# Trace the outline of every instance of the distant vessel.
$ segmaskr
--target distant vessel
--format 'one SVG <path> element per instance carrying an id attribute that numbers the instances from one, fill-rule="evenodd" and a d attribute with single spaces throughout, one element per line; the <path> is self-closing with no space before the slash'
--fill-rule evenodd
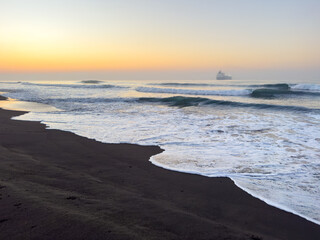
<path id="1" fill-rule="evenodd" d="M 218 80 L 232 80 L 232 76 L 228 75 L 227 75 L 220 70 L 217 75 L 216 78 Z"/>

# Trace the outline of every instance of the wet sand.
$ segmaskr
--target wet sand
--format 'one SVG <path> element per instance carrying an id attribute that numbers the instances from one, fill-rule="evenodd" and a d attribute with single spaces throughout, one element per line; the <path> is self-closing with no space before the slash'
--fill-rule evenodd
<path id="1" fill-rule="evenodd" d="M 320 226 L 294 215 L 270 206 L 241 190 L 229 178 L 211 178 L 169 171 L 152 165 L 148 160 L 153 155 L 162 151 L 158 146 L 142 146 L 126 144 L 104 144 L 67 132 L 45 129 L 45 126 L 37 122 L 18 121 L 10 120 L 12 116 L 19 116 L 23 112 L 0 110 L 0 239 L 167 239 L 287 239 L 320 239 Z"/>

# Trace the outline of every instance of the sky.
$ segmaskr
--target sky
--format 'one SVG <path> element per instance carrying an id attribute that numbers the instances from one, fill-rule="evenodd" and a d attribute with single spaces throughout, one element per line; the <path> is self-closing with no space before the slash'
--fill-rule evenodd
<path id="1" fill-rule="evenodd" d="M 320 79 L 320 0 L 226 0 L 222 1 L 210 0 L 119 0 L 115 1 L 103 0 L 0 0 L 0 80 L 50 80 L 86 78 L 115 79 L 137 79 L 141 78 L 170 79 L 204 79 L 215 78 L 216 71 L 221 69 L 241 79 L 250 78 L 280 79 L 293 78 Z"/>

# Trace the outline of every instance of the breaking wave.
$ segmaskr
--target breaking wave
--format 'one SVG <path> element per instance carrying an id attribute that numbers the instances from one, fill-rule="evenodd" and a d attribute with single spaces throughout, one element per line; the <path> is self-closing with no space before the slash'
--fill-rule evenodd
<path id="1" fill-rule="evenodd" d="M 137 89 L 135 90 L 139 92 L 150 93 L 160 93 L 177 94 L 196 95 L 206 95 L 225 96 L 245 96 L 251 94 L 251 91 L 246 89 L 238 90 L 198 90 L 184 89 L 164 88 L 141 87 L 140 87 L 136 88 Z"/>
<path id="2" fill-rule="evenodd" d="M 96 98 L 59 98 L 37 99 L 28 99 L 31 101 L 47 104 L 55 106 L 60 106 L 60 104 L 66 103 L 71 104 L 84 103 L 92 105 L 96 104 L 107 103 L 105 104 L 112 103 L 150 103 L 150 104 L 154 103 L 162 105 L 166 105 L 172 107 L 177 107 L 181 108 L 194 106 L 193 107 L 211 106 L 213 107 L 217 106 L 226 107 L 244 108 L 267 109 L 287 111 L 310 112 L 315 112 L 320 113 L 320 109 L 316 108 L 309 108 L 300 106 L 282 105 L 271 104 L 255 103 L 250 103 L 234 101 L 220 100 L 211 99 L 203 97 L 196 97 L 176 96 L 171 97 L 167 97 L 163 98 L 151 97 L 129 98 L 102 98 L 104 97 Z"/>
<path id="3" fill-rule="evenodd" d="M 291 88 L 286 84 L 266 84 L 264 85 L 250 85 L 253 86 L 264 86 L 264 88 L 250 89 L 221 90 L 201 90 L 185 89 L 167 88 L 139 87 L 135 90 L 139 92 L 150 93 L 157 93 L 176 94 L 191 95 L 214 96 L 248 96 L 256 98 L 271 98 L 282 97 L 291 95 L 292 96 L 303 96 L 301 95 L 310 96 L 320 96 L 320 92 L 314 91 L 307 91 L 310 89 L 317 89 L 317 85 L 305 86 L 296 85 Z"/>
<path id="4" fill-rule="evenodd" d="M 278 83 L 276 84 L 264 84 L 246 85 L 232 84 L 232 86 L 239 87 L 244 87 L 261 88 L 266 88 L 285 89 L 290 89 L 290 85 L 286 83 Z M 187 86 L 193 87 L 210 86 L 214 87 L 215 86 L 230 86 L 230 83 L 229 85 L 225 84 L 216 84 L 198 83 L 161 83 L 159 84 L 151 84 L 149 85 L 166 86 L 184 86 L 189 87 Z"/>
<path id="5" fill-rule="evenodd" d="M 232 101 L 216 100 L 205 98 L 198 97 L 194 97 L 174 96 L 176 97 L 160 98 L 139 98 L 139 102 L 143 102 L 158 103 L 167 105 L 171 106 L 182 107 L 197 106 L 214 105 L 218 106 L 239 107 L 245 107 L 261 109 L 285 110 L 292 111 L 296 111 L 311 112 L 315 111 L 320 112 L 320 109 L 315 109 L 297 106 L 277 105 L 271 104 L 249 103 L 238 102 Z"/>
<path id="6" fill-rule="evenodd" d="M 296 91 L 276 89 L 263 88 L 261 89 L 252 90 L 251 97 L 260 98 L 274 98 L 278 96 L 290 95 L 295 96 L 295 95 L 299 96 L 303 95 L 310 96 L 320 96 L 320 92 Z"/>
<path id="7" fill-rule="evenodd" d="M 297 90 L 312 91 L 319 91 L 320 93 L 320 84 L 298 84 L 291 86 L 291 89 Z"/>
<path id="8" fill-rule="evenodd" d="M 289 90 L 290 88 L 289 84 L 283 83 L 280 83 L 276 84 L 268 84 L 252 85 L 248 85 L 248 87 L 261 88 L 270 88 L 274 89 Z"/>

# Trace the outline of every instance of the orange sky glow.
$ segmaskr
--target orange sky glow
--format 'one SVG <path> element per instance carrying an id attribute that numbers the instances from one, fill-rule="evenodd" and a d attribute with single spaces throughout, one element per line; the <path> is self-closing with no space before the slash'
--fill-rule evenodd
<path id="1" fill-rule="evenodd" d="M 78 4 L 74 1 L 46 1 L 32 0 L 27 3 L 15 0 L 4 3 L 0 11 L 0 72 L 32 72 L 122 70 L 174 70 L 231 68 L 256 69 L 278 69 L 285 68 L 316 69 L 320 67 L 320 51 L 318 45 L 320 41 L 319 24 L 320 20 L 316 10 L 320 5 L 314 1 L 308 1 L 303 4 L 299 1 L 288 1 L 287 4 L 274 1 L 264 4 L 253 1 L 250 5 L 239 5 L 238 1 L 229 1 L 225 3 L 204 0 L 198 3 L 194 1 L 162 1 L 149 1 L 139 5 L 128 1 L 122 0 L 117 3 L 106 1 L 84 1 Z M 277 4 L 277 11 L 273 8 Z"/>

